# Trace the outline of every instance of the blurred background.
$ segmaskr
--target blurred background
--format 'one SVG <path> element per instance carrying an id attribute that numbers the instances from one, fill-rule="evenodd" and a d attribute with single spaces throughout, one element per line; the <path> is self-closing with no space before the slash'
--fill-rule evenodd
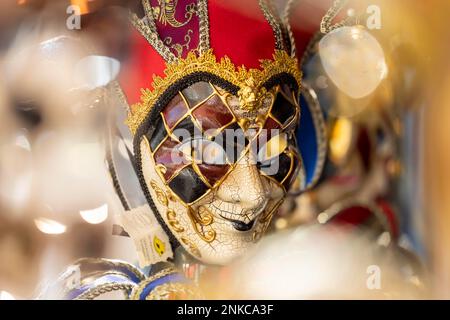
<path id="1" fill-rule="evenodd" d="M 0 113 L 2 121 L 0 128 L 0 299 L 34 299 L 42 285 L 56 278 L 68 264 L 81 257 L 101 257 L 121 259 L 134 263 L 137 258 L 130 238 L 113 235 L 114 217 L 123 211 L 112 184 L 105 161 L 105 134 L 109 118 L 114 112 L 109 92 L 120 70 L 125 67 L 129 53 L 128 39 L 129 35 L 128 10 L 140 11 L 140 1 L 102 0 L 2 0 L 0 4 Z M 297 50 L 305 76 L 305 84 L 314 90 L 326 115 L 329 142 L 325 171 L 317 186 L 304 194 L 290 197 L 274 221 L 271 232 L 284 234 L 290 230 L 323 223 L 331 219 L 333 210 L 342 214 L 349 200 L 367 205 L 374 203 L 393 219 L 388 227 L 372 222 L 370 228 L 382 228 L 375 241 L 384 241 L 386 234 L 420 266 L 424 291 L 422 298 L 450 298 L 450 232 L 450 141 L 450 31 L 448 19 L 450 4 L 447 0 L 422 0 L 351 1 L 340 13 L 339 19 L 362 13 L 365 22 L 379 8 L 380 25 L 369 30 L 382 49 L 387 66 L 374 89 L 365 98 L 353 98 L 335 81 L 339 76 L 339 69 L 334 74 L 315 60 L 320 46 L 314 39 L 322 18 L 334 2 L 329 0 L 299 0 L 292 10 L 290 20 L 298 43 Z M 328 246 L 335 242 L 328 232 L 300 238 L 308 252 L 288 259 L 273 255 L 293 267 L 292 273 L 309 274 L 321 261 L 332 267 L 345 252 L 353 252 L 349 259 L 364 259 L 367 239 L 357 244 L 345 241 L 345 250 Z M 307 285 L 315 294 L 305 293 L 305 278 L 298 278 L 299 292 L 294 291 L 290 297 L 322 297 L 321 292 L 336 284 L 323 284 L 325 275 L 319 282 Z M 240 15 L 253 15 L 244 1 L 231 0 L 226 3 Z M 336 289 L 336 297 L 368 297 L 363 295 L 343 293 Z M 288 1 L 278 0 L 276 4 L 281 10 Z M 326 261 L 316 252 L 330 252 Z M 393 269 L 404 265 L 387 262 Z M 249 288 L 255 292 L 260 289 L 252 284 Z"/>

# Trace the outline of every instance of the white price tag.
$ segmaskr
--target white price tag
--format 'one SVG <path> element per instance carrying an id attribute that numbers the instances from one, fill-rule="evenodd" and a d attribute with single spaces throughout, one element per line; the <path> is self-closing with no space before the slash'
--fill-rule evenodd
<path id="1" fill-rule="evenodd" d="M 140 207 L 127 211 L 119 216 L 119 222 L 133 240 L 138 254 L 139 262 L 141 268 L 163 261 L 167 261 L 168 258 L 173 257 L 172 249 L 169 240 L 169 238 L 160 225 L 148 205 L 145 205 Z"/>

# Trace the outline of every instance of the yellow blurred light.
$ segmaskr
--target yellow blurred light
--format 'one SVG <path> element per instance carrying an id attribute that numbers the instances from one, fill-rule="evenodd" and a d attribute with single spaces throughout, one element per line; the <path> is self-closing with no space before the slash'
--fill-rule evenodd
<path id="1" fill-rule="evenodd" d="M 80 211 L 80 214 L 83 219 L 87 222 L 91 224 L 99 224 L 103 222 L 107 219 L 108 215 L 108 206 L 109 205 L 105 204 L 101 206 L 100 207 L 89 210 L 84 210 Z"/>
<path id="2" fill-rule="evenodd" d="M 71 0 L 71 4 L 79 7 L 80 9 L 80 14 L 84 14 L 89 13 L 88 0 Z"/>
<path id="3" fill-rule="evenodd" d="M 284 218 L 280 218 L 276 220 L 275 225 L 276 229 L 281 230 L 281 229 L 285 229 L 288 225 L 288 221 Z"/>
<path id="4" fill-rule="evenodd" d="M 66 227 L 66 226 L 54 220 L 49 219 L 45 218 L 39 218 L 34 220 L 36 226 L 39 230 L 40 231 L 46 234 L 61 234 L 65 232 L 67 228 Z"/>
<path id="5" fill-rule="evenodd" d="M 344 159 L 349 150 L 351 146 L 352 140 L 352 125 L 351 121 L 345 118 L 338 118 L 335 123 L 332 129 L 329 143 L 330 149 L 330 156 L 333 161 L 339 162 Z"/>

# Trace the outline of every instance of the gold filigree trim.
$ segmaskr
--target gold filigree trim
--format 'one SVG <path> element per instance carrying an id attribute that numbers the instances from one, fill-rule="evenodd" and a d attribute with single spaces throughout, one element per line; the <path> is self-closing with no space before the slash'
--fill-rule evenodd
<path id="1" fill-rule="evenodd" d="M 341 21 L 334 24 L 332 24 L 332 22 L 347 3 L 349 1 L 347 0 L 335 0 L 332 5 L 328 10 L 325 15 L 322 19 L 320 25 L 320 30 L 322 34 L 326 34 L 336 29 L 346 25 L 349 24 L 352 19 L 351 15 L 345 18 Z"/>
<path id="2" fill-rule="evenodd" d="M 157 184 L 153 179 L 150 183 L 151 188 L 152 187 L 156 194 L 156 197 L 159 203 L 165 207 L 168 207 L 168 200 L 166 195 L 163 190 L 159 188 Z"/>
<path id="3" fill-rule="evenodd" d="M 301 73 L 298 67 L 298 61 L 283 50 L 276 50 L 273 56 L 273 60 L 260 60 L 261 69 L 248 69 L 244 66 L 236 68 L 229 58 L 225 56 L 218 62 L 211 48 L 203 54 L 198 56 L 191 51 L 185 59 L 179 59 L 172 63 L 167 63 L 164 77 L 153 75 L 153 90 L 147 89 L 142 89 L 141 102 L 132 106 L 132 113 L 128 118 L 126 122 L 134 135 L 160 96 L 164 92 L 174 83 L 191 74 L 199 72 L 205 72 L 219 77 L 241 88 L 248 86 L 248 79 L 252 79 L 255 85 L 255 90 L 260 90 L 265 82 L 275 75 L 283 73 L 291 74 L 296 80 L 299 87 L 301 83 Z"/>
<path id="4" fill-rule="evenodd" d="M 287 4 L 286 4 L 283 16 L 283 23 L 285 24 L 287 31 L 291 47 L 291 56 L 295 57 L 297 54 L 295 39 L 290 21 L 290 16 L 293 9 L 296 4 L 297 4 L 298 0 L 288 0 Z"/>
<path id="5" fill-rule="evenodd" d="M 156 30 L 156 26 L 154 25 L 154 21 L 147 17 L 147 23 L 140 19 L 136 14 L 132 13 L 130 17 L 130 20 L 132 24 L 138 31 L 158 53 L 165 61 L 170 62 L 176 61 L 176 57 L 160 38 Z"/>
<path id="6" fill-rule="evenodd" d="M 116 80 L 112 82 L 109 88 L 111 88 L 113 96 L 115 94 L 116 98 L 117 96 L 118 101 L 121 105 L 128 113 L 132 111 L 131 110 L 125 95 L 122 88 L 117 80 Z"/>
<path id="7" fill-rule="evenodd" d="M 285 38 L 284 34 L 285 32 L 284 28 L 279 17 L 276 13 L 276 9 L 273 8 L 273 3 L 269 0 L 259 0 L 259 5 L 262 11 L 265 18 L 271 27 L 274 35 L 275 41 L 275 45 L 276 49 L 281 50 L 287 50 Z"/>
<path id="8" fill-rule="evenodd" d="M 114 267 L 123 268 L 131 272 L 137 277 L 141 280 L 145 279 L 145 276 L 140 270 L 130 263 L 119 260 L 114 259 L 96 258 L 80 258 L 73 263 L 73 265 L 92 264 L 104 264 L 109 266 L 110 267 Z"/>
<path id="9" fill-rule="evenodd" d="M 153 180 L 151 180 L 150 183 L 151 188 L 153 189 L 156 195 L 156 198 L 159 203 L 167 210 L 166 215 L 168 222 L 176 232 L 180 233 L 184 232 L 185 229 L 181 226 L 177 218 L 176 214 L 174 210 L 169 208 L 169 199 L 173 199 L 173 197 L 165 192 L 160 188 L 158 187 L 157 183 Z"/>
<path id="10" fill-rule="evenodd" d="M 317 137 L 318 149 L 318 153 L 315 171 L 311 180 L 305 187 L 306 190 L 310 189 L 316 184 L 320 177 L 323 169 L 327 154 L 327 130 L 324 118 L 322 111 L 320 107 L 318 98 L 314 90 L 309 87 L 309 85 L 305 85 L 300 89 L 303 95 L 308 103 L 310 107 L 310 111 L 313 121 L 316 132 Z"/>
<path id="11" fill-rule="evenodd" d="M 139 283 L 133 290 L 130 295 L 130 299 L 133 300 L 140 300 L 140 297 L 143 291 L 149 283 L 150 283 L 158 279 L 168 275 L 178 273 L 177 269 L 173 267 L 169 267 L 160 271 L 144 280 Z"/>
<path id="12" fill-rule="evenodd" d="M 177 218 L 175 211 L 171 209 L 168 209 L 166 213 L 166 215 L 169 225 L 178 233 L 184 232 L 185 229 L 181 226 Z"/>
<path id="13" fill-rule="evenodd" d="M 135 285 L 129 284 L 120 284 L 113 282 L 108 282 L 95 287 L 87 291 L 75 298 L 73 299 L 76 300 L 93 300 L 102 295 L 110 292 L 117 291 L 121 290 L 124 294 L 125 299 L 128 299 L 128 296 L 131 291 L 135 288 Z"/>
<path id="14" fill-rule="evenodd" d="M 208 4 L 207 0 L 198 0 L 197 9 L 197 14 L 199 18 L 199 33 L 200 35 L 198 49 L 199 53 L 202 54 L 206 52 L 206 51 L 210 49 L 210 44 L 209 25 Z"/>

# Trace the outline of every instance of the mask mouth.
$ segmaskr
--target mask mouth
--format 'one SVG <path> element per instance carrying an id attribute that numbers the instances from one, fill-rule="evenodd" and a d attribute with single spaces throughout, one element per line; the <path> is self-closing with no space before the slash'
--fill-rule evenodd
<path id="1" fill-rule="evenodd" d="M 237 220 L 225 219 L 229 221 L 230 221 L 232 225 L 235 230 L 243 232 L 251 230 L 254 224 L 255 220 L 255 219 L 249 222 L 250 223 L 245 223 L 241 221 Z"/>
<path id="2" fill-rule="evenodd" d="M 226 203 L 231 205 L 219 207 L 211 203 L 207 208 L 212 214 L 230 223 L 233 228 L 237 231 L 244 232 L 251 230 L 254 226 L 257 219 L 262 212 L 264 212 L 267 204 L 268 200 L 263 203 L 255 210 L 248 210 L 243 214 L 243 209 L 230 203 Z M 220 201 L 223 204 L 226 202 Z M 238 211 L 240 213 L 234 213 Z"/>

